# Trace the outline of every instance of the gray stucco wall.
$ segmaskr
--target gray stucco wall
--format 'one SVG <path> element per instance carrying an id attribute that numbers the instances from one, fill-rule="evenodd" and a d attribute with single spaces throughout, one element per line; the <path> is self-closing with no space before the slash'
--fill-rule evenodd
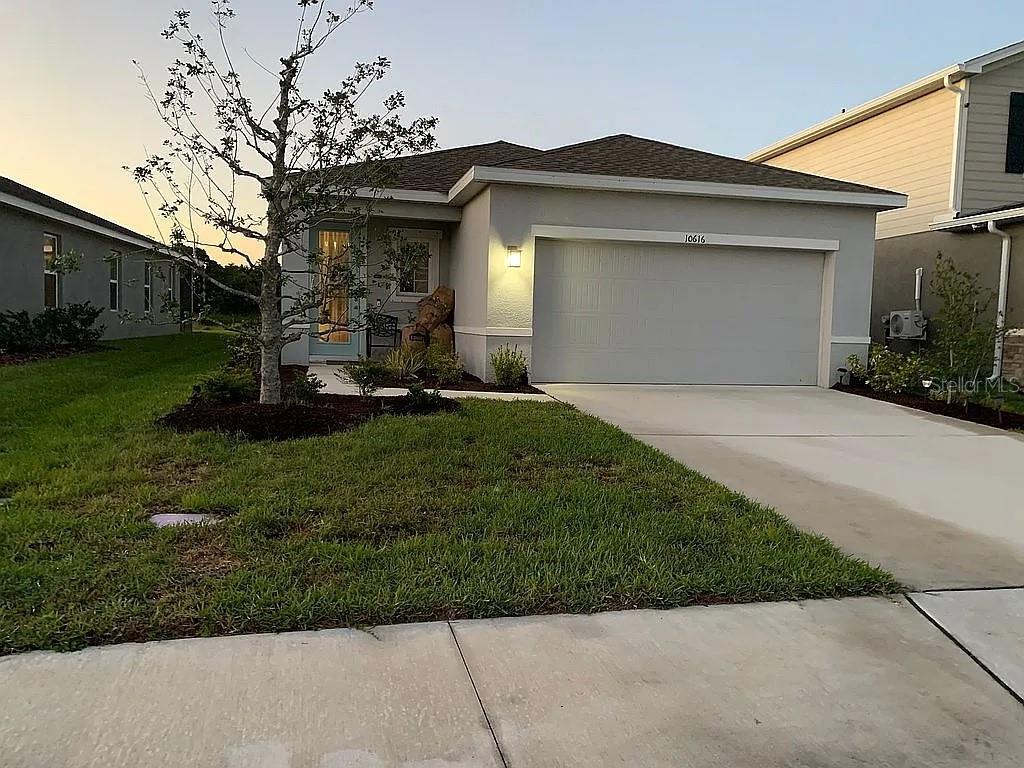
<path id="1" fill-rule="evenodd" d="M 964 233 L 934 232 L 913 234 L 877 242 L 872 303 L 871 336 L 878 341 L 884 338 L 882 319 L 889 311 L 914 308 L 914 272 L 917 267 L 924 267 L 922 307 L 927 317 L 939 308 L 930 288 L 937 254 L 941 252 L 952 259 L 958 268 L 979 275 L 982 284 L 994 291 L 998 288 L 998 279 L 1001 254 L 1001 238 L 983 231 Z M 1013 238 L 1007 301 L 1007 326 L 1024 327 L 1024 225 L 1004 227 Z"/>
<path id="2" fill-rule="evenodd" d="M 62 252 L 76 251 L 82 255 L 81 269 L 60 277 L 60 305 L 88 301 L 104 310 L 97 322 L 105 327 L 104 339 L 160 335 L 178 332 L 180 325 L 164 312 L 162 298 L 167 289 L 167 262 L 162 262 L 153 269 L 153 310 L 150 322 L 120 321 L 119 312 L 108 311 L 109 266 L 105 260 L 113 250 L 123 254 L 121 308 L 141 318 L 144 314 L 143 274 L 146 255 L 137 246 L 40 216 L 0 205 L 0 261 L 3 277 L 0 281 L 0 310 L 25 310 L 35 314 L 44 310 L 43 233 L 58 235 Z"/>
<path id="3" fill-rule="evenodd" d="M 452 225 L 441 222 L 390 218 L 373 219 L 369 228 L 367 263 L 370 276 L 379 268 L 386 251 L 386 239 L 390 230 L 396 229 L 417 232 L 426 231 L 440 233 L 439 252 L 439 262 L 437 268 L 437 285 L 449 285 L 449 271 L 451 236 L 450 231 Z M 383 312 L 398 317 L 400 327 L 409 322 L 416 316 L 418 298 L 397 296 L 393 286 L 385 284 L 370 284 L 369 289 L 369 302 L 374 303 L 380 299 Z"/>
<path id="4" fill-rule="evenodd" d="M 484 376 L 488 356 L 487 340 L 484 329 L 487 324 L 488 300 L 488 268 L 486 255 L 489 249 L 491 208 L 491 189 L 487 188 L 463 207 L 462 220 L 453 233 L 450 254 L 450 285 L 455 290 L 456 306 L 454 318 L 456 348 L 466 369 L 477 375 Z"/>
<path id="5" fill-rule="evenodd" d="M 532 285 L 534 265 L 529 233 L 533 224 L 675 231 L 691 231 L 787 237 L 838 239 L 831 333 L 833 337 L 867 338 L 869 329 L 876 210 L 843 206 L 628 193 L 564 190 L 544 188 L 495 185 L 491 186 L 487 326 L 492 327 L 532 327 L 532 290 L 509 290 L 509 281 Z M 509 245 L 523 245 L 523 265 L 518 271 L 505 268 L 505 248 Z M 830 371 L 834 371 L 851 351 L 849 343 L 834 343 L 830 355 Z M 488 347 L 507 342 L 528 348 L 529 338 L 488 336 Z"/>

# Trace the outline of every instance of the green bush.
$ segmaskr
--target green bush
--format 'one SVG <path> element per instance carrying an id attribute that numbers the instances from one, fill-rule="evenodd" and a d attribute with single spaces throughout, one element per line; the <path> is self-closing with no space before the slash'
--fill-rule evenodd
<path id="1" fill-rule="evenodd" d="M 258 388 L 255 376 L 249 371 L 224 367 L 201 378 L 193 388 L 189 401 L 194 404 L 213 405 L 227 405 L 256 400 L 258 393 Z"/>
<path id="2" fill-rule="evenodd" d="M 426 362 L 426 354 L 422 351 L 414 350 L 406 345 L 390 351 L 385 359 L 384 364 L 393 376 L 400 381 L 414 380 L 423 369 Z"/>
<path id="3" fill-rule="evenodd" d="M 103 310 L 85 302 L 47 309 L 33 316 L 24 311 L 0 313 L 0 351 L 8 353 L 35 354 L 55 351 L 80 350 L 92 347 L 102 337 L 103 327 L 94 325 Z"/>
<path id="4" fill-rule="evenodd" d="M 298 403 L 312 403 L 324 388 L 326 384 L 313 374 L 307 373 L 296 377 L 288 384 L 286 394 L 286 401 Z"/>
<path id="5" fill-rule="evenodd" d="M 422 384 L 414 384 L 408 388 L 408 392 L 406 396 L 410 404 L 412 413 L 419 414 L 431 414 L 443 409 L 446 403 L 446 399 L 436 390 L 426 390 Z"/>
<path id="6" fill-rule="evenodd" d="M 498 386 L 504 388 L 511 388 L 525 385 L 528 380 L 528 371 L 526 357 L 516 346 L 504 345 L 494 350 L 490 356 L 490 362 L 494 372 L 495 381 Z"/>
<path id="7" fill-rule="evenodd" d="M 861 381 L 872 389 L 881 392 L 896 394 L 923 389 L 922 380 L 929 377 L 929 367 L 921 353 L 914 352 L 905 354 L 894 351 L 882 345 L 872 345 L 869 350 L 868 363 L 865 368 L 858 355 L 850 355 L 847 359 L 847 366 L 854 380 Z"/>
<path id="8" fill-rule="evenodd" d="M 934 274 L 931 281 L 932 293 L 941 304 L 929 321 L 930 338 L 928 356 L 930 367 L 939 381 L 947 383 L 977 382 L 980 377 L 986 377 L 992 372 L 995 342 L 1001 332 L 996 325 L 993 305 L 996 295 L 993 291 L 983 288 L 978 275 L 959 270 L 949 258 L 940 253 L 936 257 Z M 965 390 L 969 388 L 957 386 L 949 389 Z"/>
<path id="9" fill-rule="evenodd" d="M 391 376 L 391 371 L 385 364 L 379 361 L 367 358 L 361 358 L 348 368 L 348 374 L 359 389 L 361 396 L 369 396 L 378 389 L 381 384 Z M 336 372 L 335 376 L 344 382 L 345 376 Z"/>
<path id="10" fill-rule="evenodd" d="M 464 373 L 464 368 L 458 355 L 439 346 L 427 347 L 424 369 L 439 385 L 452 384 L 461 381 Z"/>

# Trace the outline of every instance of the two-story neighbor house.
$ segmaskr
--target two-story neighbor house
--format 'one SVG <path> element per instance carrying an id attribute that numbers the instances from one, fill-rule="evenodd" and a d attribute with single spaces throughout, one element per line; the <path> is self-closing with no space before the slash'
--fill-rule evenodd
<path id="1" fill-rule="evenodd" d="M 106 339 L 174 333 L 180 330 L 176 312 L 170 311 L 170 300 L 180 302 L 181 281 L 163 246 L 140 234 L 5 177 L 0 177 L 0 301 L 0 311 L 27 311 L 35 315 L 46 308 L 87 301 L 104 310 L 96 324 L 103 326 Z M 81 259 L 76 270 L 62 273 L 53 269 L 55 256 L 74 252 Z"/>
<path id="2" fill-rule="evenodd" d="M 986 284 L 999 291 L 1007 328 L 1024 326 L 1024 184 L 1024 46 L 1024 41 L 947 67 L 758 150 L 746 159 L 769 165 L 897 190 L 908 195 L 907 207 L 880 212 L 877 221 L 871 335 L 878 340 L 886 334 L 883 318 L 889 311 L 914 308 L 915 268 L 924 267 L 924 312 L 935 309 L 928 293 L 929 274 L 939 251 L 950 257 L 962 268 L 981 274 Z M 1016 269 L 1009 261 L 1015 247 L 1018 255 Z"/>

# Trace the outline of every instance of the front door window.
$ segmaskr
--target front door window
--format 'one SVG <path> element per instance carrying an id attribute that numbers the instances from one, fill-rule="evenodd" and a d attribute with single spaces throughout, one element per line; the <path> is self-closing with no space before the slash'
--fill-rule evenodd
<path id="1" fill-rule="evenodd" d="M 348 343 L 351 338 L 351 332 L 343 327 L 349 322 L 348 294 L 345 285 L 338 285 L 338 269 L 350 260 L 348 231 L 332 230 L 321 230 L 319 234 L 319 251 L 321 255 L 321 280 L 326 282 L 322 284 L 323 304 L 321 308 L 318 336 L 321 341 L 332 343 Z"/>

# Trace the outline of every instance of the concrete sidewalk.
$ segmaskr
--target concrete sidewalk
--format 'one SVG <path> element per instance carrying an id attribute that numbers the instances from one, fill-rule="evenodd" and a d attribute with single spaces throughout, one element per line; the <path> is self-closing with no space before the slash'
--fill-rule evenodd
<path id="1" fill-rule="evenodd" d="M 803 766 L 1017 766 L 1024 763 L 1024 706 L 903 597 L 814 601 L 395 626 L 368 631 L 344 630 L 188 640 L 97 648 L 69 654 L 34 653 L 0 659 L 0 764 L 20 768 L 88 767 L 335 768 L 526 766 L 719 766 L 723 768 Z"/>

